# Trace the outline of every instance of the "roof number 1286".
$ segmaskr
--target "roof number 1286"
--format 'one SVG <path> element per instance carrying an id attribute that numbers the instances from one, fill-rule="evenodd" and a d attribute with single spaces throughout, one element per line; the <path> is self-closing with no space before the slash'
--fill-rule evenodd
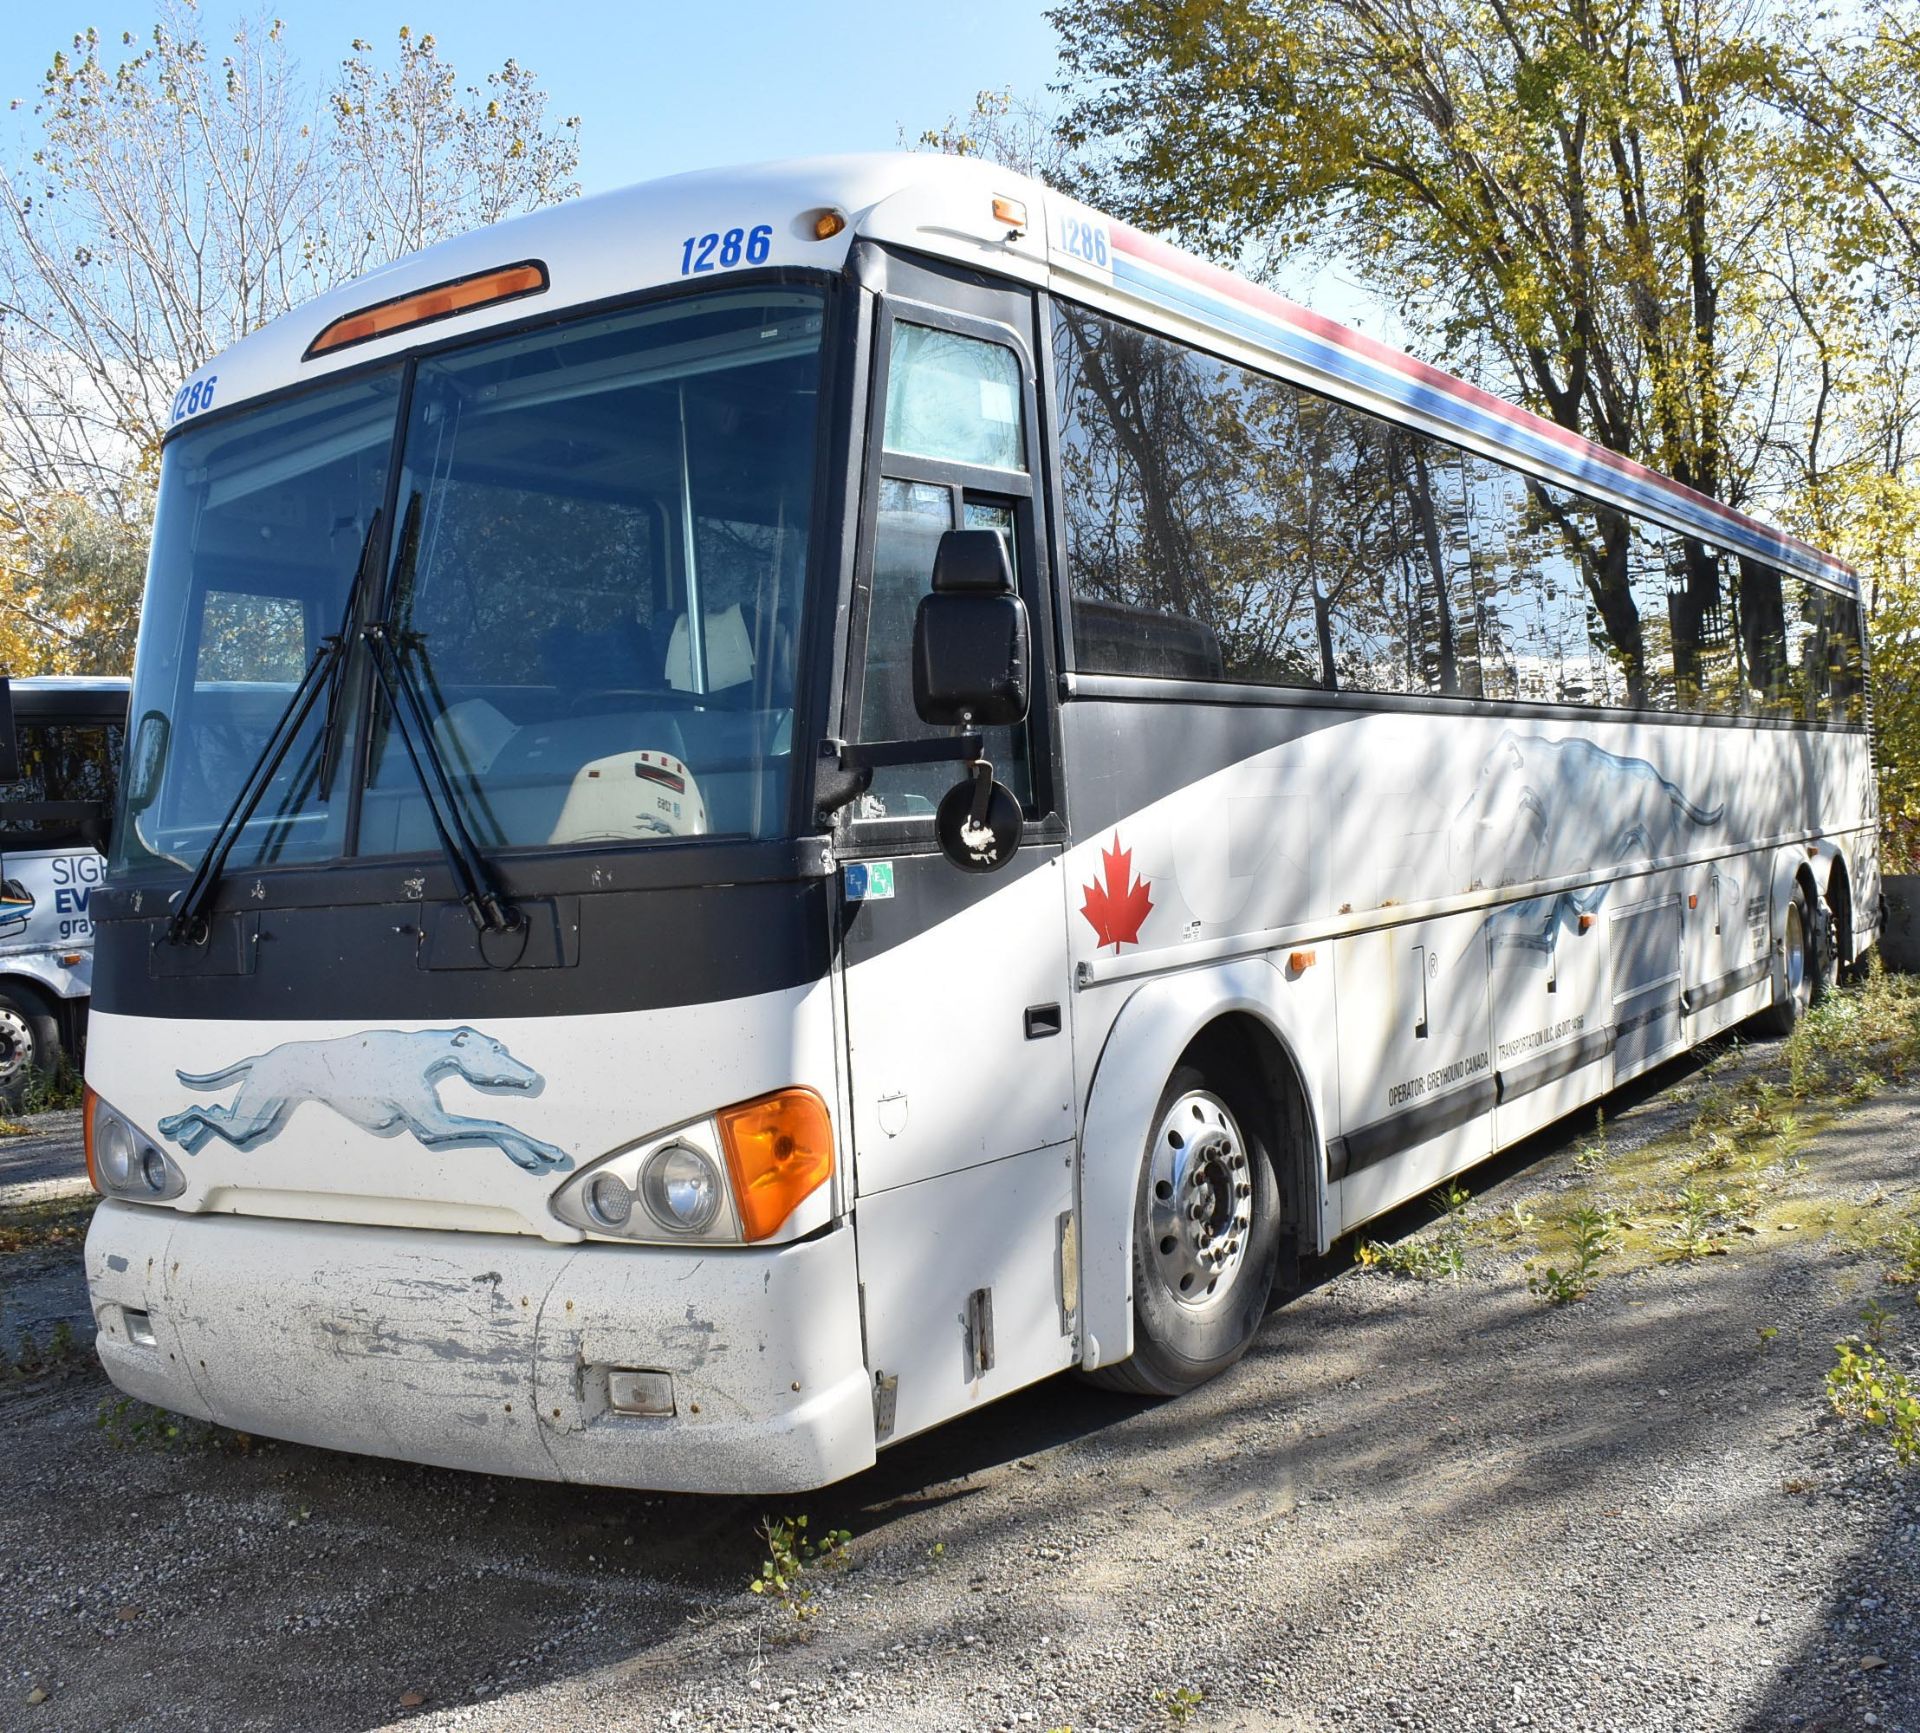
<path id="1" fill-rule="evenodd" d="M 764 263 L 770 255 L 772 234 L 771 225 L 762 224 L 749 229 L 734 227 L 723 232 L 688 237 L 683 244 L 682 276 L 735 267 L 743 263 L 755 265 Z"/>
<path id="2" fill-rule="evenodd" d="M 1104 269 L 1109 265 L 1109 250 L 1106 230 L 1102 225 L 1066 214 L 1061 221 L 1061 248 L 1069 255 Z"/>
<path id="3" fill-rule="evenodd" d="M 181 388 L 174 399 L 169 420 L 170 426 L 212 407 L 214 399 L 218 375 L 210 375 Z"/>

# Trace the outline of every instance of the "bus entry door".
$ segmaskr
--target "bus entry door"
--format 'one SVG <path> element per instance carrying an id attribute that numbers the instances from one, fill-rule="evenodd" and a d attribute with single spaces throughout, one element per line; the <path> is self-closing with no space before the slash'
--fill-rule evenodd
<path id="1" fill-rule="evenodd" d="M 881 1438 L 905 1436 L 1075 1362 L 1077 1287 L 1074 1223 L 1074 1082 L 1060 845 L 1030 844 L 993 879 L 962 874 L 937 853 L 851 863 L 842 867 L 842 955 L 857 1202 L 855 1213 L 867 1342 Z"/>

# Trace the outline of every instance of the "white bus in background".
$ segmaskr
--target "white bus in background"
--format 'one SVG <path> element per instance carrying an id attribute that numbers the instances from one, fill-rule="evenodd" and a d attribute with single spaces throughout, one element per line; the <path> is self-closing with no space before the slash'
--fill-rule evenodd
<path id="1" fill-rule="evenodd" d="M 84 1044 L 93 947 L 91 897 L 105 874 L 104 854 L 121 758 L 128 683 L 125 678 L 48 676 L 0 681 L 0 1103 L 17 1107 L 36 1077 L 57 1073 L 65 1056 L 79 1054 Z"/>
<path id="2" fill-rule="evenodd" d="M 976 162 L 919 156 L 815 161 L 674 179 L 540 213 L 442 245 L 270 325 L 182 386 L 166 448 L 111 872 L 100 898 L 87 1147 L 102 1192 L 86 1254 L 103 1362 L 129 1394 L 256 1433 L 489 1471 L 666 1489 L 801 1489 L 862 1469 L 881 1447 L 1068 1367 L 1147 1394 L 1178 1394 L 1234 1361 L 1296 1258 L 1742 1018 L 1784 1027 L 1871 943 L 1880 910 L 1859 597 L 1848 571 L 1802 543 L 1016 176 Z"/>

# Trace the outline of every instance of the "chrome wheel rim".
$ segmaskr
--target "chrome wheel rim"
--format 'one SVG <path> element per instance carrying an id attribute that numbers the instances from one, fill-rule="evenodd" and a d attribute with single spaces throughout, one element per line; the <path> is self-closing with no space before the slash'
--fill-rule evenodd
<path id="1" fill-rule="evenodd" d="M 1225 1304 L 1245 1259 L 1253 1206 L 1253 1180 L 1247 1148 L 1232 1114 L 1220 1098 L 1207 1091 L 1191 1091 L 1173 1102 L 1156 1127 L 1149 1166 L 1148 1213 L 1150 1264 L 1169 1297 L 1188 1310 L 1205 1311 Z"/>
<path id="2" fill-rule="evenodd" d="M 12 1008 L 0 1008 L 0 1087 L 7 1086 L 32 1068 L 35 1056 L 35 1045 L 32 1031 L 25 1018 Z"/>
<path id="3" fill-rule="evenodd" d="M 1785 959 L 1789 990 L 1794 998 L 1805 1000 L 1808 974 L 1806 954 L 1805 927 L 1797 901 L 1789 905 L 1786 918 Z"/>

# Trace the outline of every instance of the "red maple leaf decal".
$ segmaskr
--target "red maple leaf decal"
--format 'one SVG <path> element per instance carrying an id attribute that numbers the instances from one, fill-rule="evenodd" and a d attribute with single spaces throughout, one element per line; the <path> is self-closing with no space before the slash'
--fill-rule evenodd
<path id="1" fill-rule="evenodd" d="M 1111 946 L 1117 951 L 1122 943 L 1138 943 L 1141 926 L 1154 906 L 1144 881 L 1132 876 L 1130 851 L 1121 849 L 1116 831 L 1112 848 L 1100 851 L 1105 876 L 1083 887 L 1086 896 L 1081 912 L 1094 928 L 1098 946 Z"/>

